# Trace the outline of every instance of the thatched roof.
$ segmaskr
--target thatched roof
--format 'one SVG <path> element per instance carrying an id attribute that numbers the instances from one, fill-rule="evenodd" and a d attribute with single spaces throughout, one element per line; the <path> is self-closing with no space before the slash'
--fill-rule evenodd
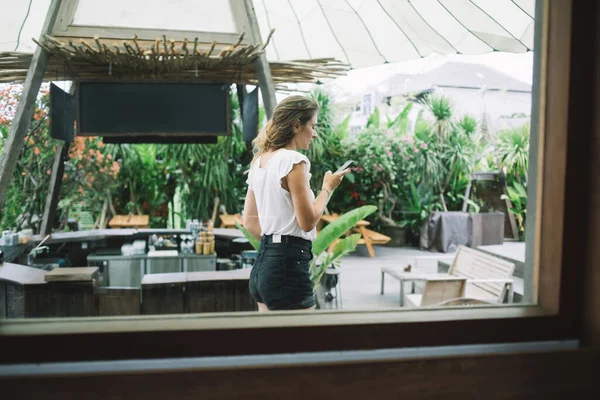
<path id="1" fill-rule="evenodd" d="M 241 45 L 243 34 L 235 44 L 223 45 L 198 43 L 198 40 L 177 42 L 169 40 L 165 36 L 153 42 L 145 41 L 138 41 L 136 36 L 132 40 L 119 43 L 96 37 L 91 44 L 80 38 L 77 44 L 70 38 L 53 37 L 46 35 L 41 42 L 35 42 L 50 54 L 49 64 L 45 76 L 45 80 L 72 80 L 76 79 L 95 80 L 181 80 L 212 81 L 249 84 L 259 84 L 253 61 L 263 53 L 268 42 L 264 45 L 247 46 Z M 286 83 L 315 82 L 320 79 L 334 78 L 348 73 L 349 66 L 333 59 L 318 59 L 311 60 L 269 63 L 275 85 Z M 0 82 L 24 82 L 32 57 L 30 53 L 6 52 L 0 54 Z"/>

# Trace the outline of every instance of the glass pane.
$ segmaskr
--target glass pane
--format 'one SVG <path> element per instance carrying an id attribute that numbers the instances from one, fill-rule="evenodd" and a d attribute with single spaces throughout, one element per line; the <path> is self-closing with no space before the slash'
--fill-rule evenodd
<path id="1" fill-rule="evenodd" d="M 319 106 L 316 122 L 299 114 L 290 114 L 280 132 L 288 132 L 300 121 L 294 141 L 268 141 L 297 150 L 272 148 L 253 164 L 248 139 L 268 125 L 256 87 L 247 87 L 242 107 L 236 86 L 229 86 L 231 137 L 215 138 L 216 144 L 158 143 L 152 132 L 144 134 L 149 143 L 122 143 L 110 137 L 77 136 L 69 147 L 51 239 L 39 234 L 59 142 L 52 138 L 61 127 L 51 125 L 49 100 L 67 115 L 81 100 L 81 89 L 76 99 L 43 85 L 28 140 L 21 153 L 0 221 L 4 262 L 0 269 L 0 318 L 67 317 L 257 311 L 260 302 L 272 310 L 306 308 L 355 311 L 396 310 L 428 306 L 495 306 L 533 304 L 533 266 L 526 251 L 533 248 L 533 213 L 537 171 L 533 170 L 538 144 L 538 53 L 526 50 L 539 45 L 540 36 L 528 1 L 511 2 L 505 9 L 491 1 L 455 2 L 338 2 L 331 0 L 311 8 L 310 3 L 263 1 L 256 9 L 263 34 L 286 19 L 291 41 L 276 33 L 272 42 L 275 58 L 297 50 L 301 58 L 330 54 L 356 67 L 347 76 L 317 84 L 294 85 L 276 95 L 281 104 L 292 93 L 314 98 Z M 229 2 L 211 2 L 199 1 L 96 1 L 79 0 L 74 25 L 236 32 Z M 310 162 L 310 190 L 305 201 L 320 212 L 323 196 L 330 195 L 325 214 L 316 222 L 300 217 L 290 194 L 278 184 L 306 156 Z M 150 102 L 153 115 L 165 110 L 175 133 L 183 119 L 197 121 L 200 132 L 204 118 L 193 100 L 183 114 L 160 103 L 167 95 L 131 101 L 127 109 L 134 127 L 152 118 L 135 108 Z M 0 133 L 6 138 L 22 86 L 4 84 L 0 101 Z M 258 225 L 246 225 L 251 232 L 265 233 L 260 251 L 236 226 L 244 216 L 259 213 Z M 323 180 L 327 170 L 335 171 L 348 160 L 354 160 L 341 184 L 331 193 L 333 182 Z M 343 36 L 350 25 L 370 48 L 355 47 Z M 118 112 L 107 99 L 106 110 L 97 111 L 110 123 Z M 367 29 L 379 18 L 388 19 L 376 29 Z M 273 169 L 269 188 L 262 174 Z M 323 23 L 318 30 L 310 30 L 313 19 Z M 353 25 L 344 24 L 344 16 L 350 12 Z M 243 208 L 247 197 L 256 208 Z M 314 44 L 316 32 L 325 39 Z M 315 127 L 319 137 L 310 136 Z"/>

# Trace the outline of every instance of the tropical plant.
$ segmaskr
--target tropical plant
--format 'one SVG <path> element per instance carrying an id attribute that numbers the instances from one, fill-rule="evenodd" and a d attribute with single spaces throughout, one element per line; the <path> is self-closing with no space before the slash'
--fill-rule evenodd
<path id="1" fill-rule="evenodd" d="M 504 130 L 497 133 L 496 144 L 496 149 L 495 153 L 498 160 L 500 170 L 505 170 L 507 177 L 508 183 L 515 181 L 522 183 L 526 181 L 529 157 L 529 147 L 530 127 L 529 122 L 518 128 Z"/>
<path id="2" fill-rule="evenodd" d="M 341 257 L 354 251 L 360 239 L 360 234 L 353 234 L 339 240 L 331 252 L 326 250 L 344 234 L 354 226 L 361 220 L 376 211 L 377 207 L 371 205 L 367 205 L 352 210 L 342 215 L 322 229 L 314 242 L 313 241 L 312 250 L 314 258 L 310 265 L 309 270 L 315 289 L 318 287 L 324 274 L 329 266 L 337 262 Z M 255 250 L 260 250 L 260 241 L 251 234 L 242 226 L 236 222 L 236 226 L 243 233 Z"/>
<path id="3" fill-rule="evenodd" d="M 518 182 L 514 182 L 512 186 L 507 187 L 508 195 L 504 194 L 500 196 L 502 200 L 509 199 L 513 206 L 509 210 L 517 219 L 520 240 L 524 241 L 527 206 L 527 192 L 524 186 Z"/>
<path id="4" fill-rule="evenodd" d="M 437 210 L 441 210 L 441 205 L 431 189 L 423 183 L 416 187 L 414 183 L 410 183 L 410 192 L 406 194 L 403 200 L 404 204 L 400 226 L 409 228 L 413 235 L 418 236 L 420 233 L 422 225 L 432 212 Z"/>
<path id="5" fill-rule="evenodd" d="M 369 128 L 379 128 L 380 126 L 380 113 L 379 108 L 375 107 L 374 111 L 371 113 L 368 119 L 366 126 L 367 130 Z"/>
<path id="6" fill-rule="evenodd" d="M 452 119 L 452 107 L 448 98 L 444 96 L 433 96 L 427 95 L 420 98 L 419 102 L 426 107 L 434 117 L 435 121 L 432 128 L 437 137 L 442 141 L 450 134 L 452 126 L 451 117 Z"/>
<path id="7" fill-rule="evenodd" d="M 325 173 L 329 170 L 334 171 L 346 161 L 345 156 L 345 150 L 342 144 L 348 136 L 348 129 L 349 117 L 334 127 L 330 96 L 322 90 L 315 90 L 309 95 L 318 102 L 319 110 L 317 124 L 317 132 L 318 138 L 313 141 L 309 150 L 305 152 L 311 163 L 311 188 L 320 189 Z M 337 194 L 330 199 L 330 204 L 335 204 L 339 198 Z M 353 176 L 347 175 L 348 180 L 353 180 Z"/>
<path id="8" fill-rule="evenodd" d="M 356 176 L 356 180 L 351 180 L 347 183 L 339 186 L 345 197 L 345 203 L 340 211 L 357 206 L 362 206 L 369 202 L 376 200 L 381 207 L 378 214 L 378 220 L 386 224 L 394 224 L 390 217 L 395 207 L 396 198 L 392 194 L 394 190 L 393 186 L 396 180 L 397 167 L 394 161 L 395 143 L 396 139 L 391 131 L 372 128 L 361 132 L 357 137 L 347 141 L 347 158 L 355 160 L 356 166 L 351 169 Z"/>

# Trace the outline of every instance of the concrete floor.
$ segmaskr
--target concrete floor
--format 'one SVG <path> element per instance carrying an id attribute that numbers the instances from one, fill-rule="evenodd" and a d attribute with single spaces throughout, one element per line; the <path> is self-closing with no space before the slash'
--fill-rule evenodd
<path id="1" fill-rule="evenodd" d="M 392 309 L 399 308 L 399 285 L 398 281 L 387 276 L 385 280 L 384 295 L 380 295 L 381 273 L 381 267 L 403 267 L 414 263 L 414 256 L 450 255 L 441 253 L 434 253 L 410 247 L 396 248 L 381 246 L 375 246 L 376 258 L 369 257 L 365 247 L 359 245 L 356 252 L 343 258 L 341 266 L 340 282 L 342 297 L 342 309 L 347 310 Z M 507 243 L 506 248 L 499 245 L 497 250 L 504 255 L 511 254 L 518 260 L 522 251 L 524 255 L 524 243 L 518 243 L 522 246 L 515 246 L 515 243 Z M 336 308 L 335 300 L 331 303 L 326 303 L 324 308 Z"/>

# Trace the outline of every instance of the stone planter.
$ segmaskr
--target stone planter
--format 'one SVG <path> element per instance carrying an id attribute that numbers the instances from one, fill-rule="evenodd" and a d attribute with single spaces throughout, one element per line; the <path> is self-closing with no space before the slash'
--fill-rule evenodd
<path id="1" fill-rule="evenodd" d="M 387 247 L 402 247 L 406 246 L 406 228 L 395 225 L 383 225 L 381 229 L 382 230 L 382 234 L 390 237 L 391 241 L 387 243 Z"/>

